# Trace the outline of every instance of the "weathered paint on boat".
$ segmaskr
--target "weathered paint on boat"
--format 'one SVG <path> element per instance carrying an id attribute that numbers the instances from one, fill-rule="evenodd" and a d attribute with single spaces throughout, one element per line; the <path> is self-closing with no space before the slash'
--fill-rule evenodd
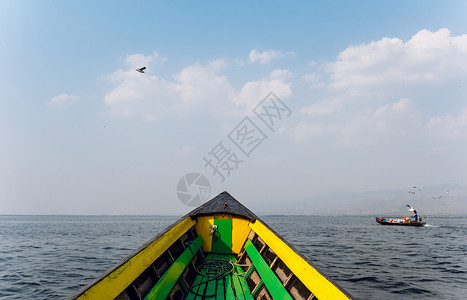
<path id="1" fill-rule="evenodd" d="M 352 299 L 350 295 L 320 271 L 294 248 L 277 234 L 265 223 L 228 193 L 224 192 L 190 212 L 118 264 L 111 268 L 69 299 L 245 299 Z M 232 271 L 204 282 L 201 267 L 208 262 L 223 263 L 227 262 Z"/>
<path id="2" fill-rule="evenodd" d="M 376 217 L 376 222 L 382 225 L 401 226 L 410 226 L 421 227 L 425 225 L 427 223 L 425 222 L 418 222 L 414 221 L 406 222 L 390 222 L 386 219 Z"/>

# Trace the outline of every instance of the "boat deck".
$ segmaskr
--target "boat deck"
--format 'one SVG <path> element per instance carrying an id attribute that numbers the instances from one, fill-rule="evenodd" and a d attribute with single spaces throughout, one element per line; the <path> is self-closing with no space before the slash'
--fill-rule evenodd
<path id="1" fill-rule="evenodd" d="M 353 299 L 343 289 L 323 274 L 303 256 L 266 224 L 229 194 L 223 192 L 186 215 L 145 243 L 132 254 L 97 277 L 92 282 L 70 297 L 71 300 L 97 300 L 104 299 L 127 300 L 138 300 L 223 299 L 300 300 L 331 299 L 336 300 Z"/>
<path id="2" fill-rule="evenodd" d="M 225 276 L 216 277 L 215 272 L 222 272 L 222 270 L 203 269 L 199 270 L 201 274 L 197 275 L 192 286 L 192 291 L 197 294 L 190 293 L 186 299 L 194 300 L 210 298 L 221 299 L 254 299 L 244 275 L 244 271 L 240 266 L 236 265 L 237 261 L 234 255 L 226 254 L 218 254 L 208 253 L 206 256 L 206 262 L 211 261 L 224 260 L 225 262 L 230 261 L 234 264 L 234 269 Z M 213 276 L 214 279 L 209 280 L 209 275 Z M 228 267 L 231 268 L 230 262 Z"/>

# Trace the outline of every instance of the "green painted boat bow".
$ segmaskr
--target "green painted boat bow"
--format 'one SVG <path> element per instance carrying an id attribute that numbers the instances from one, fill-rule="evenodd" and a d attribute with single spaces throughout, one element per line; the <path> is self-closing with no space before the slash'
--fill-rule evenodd
<path id="1" fill-rule="evenodd" d="M 69 299 L 139 299 L 301 299 L 353 299 L 350 295 L 325 275 L 273 230 L 227 192 L 223 192 L 186 215 L 152 239 L 118 264 L 105 272 Z"/>

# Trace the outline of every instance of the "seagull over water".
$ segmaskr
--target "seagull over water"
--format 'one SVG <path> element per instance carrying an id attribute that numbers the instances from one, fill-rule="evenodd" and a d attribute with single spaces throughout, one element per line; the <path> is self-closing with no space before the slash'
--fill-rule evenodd
<path id="1" fill-rule="evenodd" d="M 140 68 L 136 68 L 136 71 L 142 73 L 146 73 L 143 71 L 147 68 L 146 67 L 142 67 Z"/>

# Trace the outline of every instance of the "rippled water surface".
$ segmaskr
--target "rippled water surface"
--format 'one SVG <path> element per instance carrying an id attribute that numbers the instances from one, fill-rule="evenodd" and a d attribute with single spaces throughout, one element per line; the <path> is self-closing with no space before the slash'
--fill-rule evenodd
<path id="1" fill-rule="evenodd" d="M 265 221 L 294 246 L 321 270 L 332 278 L 354 296 L 360 299 L 467 299 L 467 219 L 431 219 L 425 220 L 430 225 L 422 227 L 382 226 L 376 223 L 374 218 L 366 217 L 263 217 Z"/>
<path id="2" fill-rule="evenodd" d="M 467 299 L 467 219 L 427 219 L 429 226 L 421 228 L 405 227 L 391 227 L 378 225 L 372 217 L 325 217 L 285 216 L 275 217 L 269 216 L 262 219 L 292 244 L 321 270 L 358 299 Z M 0 216 L 0 299 L 62 299 L 74 293 L 103 271 L 131 253 L 145 242 L 178 219 L 178 217 L 142 216 Z"/>

